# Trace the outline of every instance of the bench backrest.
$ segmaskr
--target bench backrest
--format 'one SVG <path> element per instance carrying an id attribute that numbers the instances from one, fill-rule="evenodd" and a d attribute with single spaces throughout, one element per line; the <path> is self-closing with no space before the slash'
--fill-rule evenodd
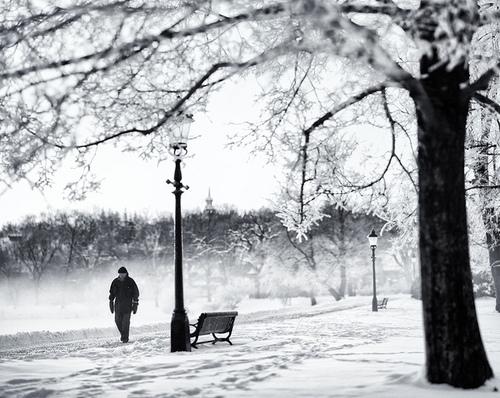
<path id="1" fill-rule="evenodd" d="M 222 312 L 202 313 L 198 320 L 199 335 L 214 333 L 226 333 L 231 331 L 233 325 L 238 312 L 232 311 L 234 312 Z"/>
<path id="2" fill-rule="evenodd" d="M 383 298 L 383 300 L 382 301 L 378 301 L 377 303 L 379 308 L 382 307 L 382 308 L 386 306 L 388 302 L 388 298 Z"/>

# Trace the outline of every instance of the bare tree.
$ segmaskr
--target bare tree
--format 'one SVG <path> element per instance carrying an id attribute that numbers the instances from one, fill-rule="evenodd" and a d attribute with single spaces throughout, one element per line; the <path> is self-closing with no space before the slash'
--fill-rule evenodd
<path id="1" fill-rule="evenodd" d="M 0 272 L 4 277 L 8 279 L 11 275 L 13 270 L 12 263 L 12 256 L 10 252 L 8 247 L 9 243 L 3 241 L 3 240 L 4 239 L 0 240 Z"/>
<path id="2" fill-rule="evenodd" d="M 28 218 L 20 225 L 19 236 L 15 243 L 15 255 L 22 265 L 27 269 L 31 276 L 35 286 L 36 301 L 38 302 L 40 289 L 40 283 L 42 278 L 54 263 L 55 257 L 59 250 L 59 245 L 57 233 L 53 219 L 48 218 L 38 221 L 32 218 Z"/>
<path id="3" fill-rule="evenodd" d="M 241 260 L 247 270 L 247 276 L 253 279 L 255 290 L 255 298 L 261 298 L 263 293 L 261 289 L 262 276 L 270 250 L 270 243 L 282 232 L 280 227 L 276 223 L 275 215 L 269 211 L 264 212 L 263 210 L 248 213 L 242 218 L 246 221 L 236 229 L 230 231 L 228 240 L 238 249 Z"/>

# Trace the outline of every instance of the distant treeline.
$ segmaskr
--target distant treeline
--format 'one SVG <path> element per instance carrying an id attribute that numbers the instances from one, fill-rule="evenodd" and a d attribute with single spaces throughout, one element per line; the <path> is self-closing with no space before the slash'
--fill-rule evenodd
<path id="1" fill-rule="evenodd" d="M 323 209 L 327 216 L 312 230 L 308 239 L 300 242 L 284 228 L 272 210 L 264 209 L 240 213 L 235 210 L 187 212 L 183 219 L 185 272 L 206 285 L 208 294 L 214 280 L 224 284 L 228 283 L 228 275 L 239 275 L 251 279 L 255 288 L 253 294 L 257 296 L 262 295 L 261 282 L 264 269 L 278 266 L 286 273 L 293 274 L 304 270 L 318 278 L 338 300 L 345 295 L 347 286 L 345 257 L 353 258 L 362 250 L 366 251 L 366 237 L 372 227 L 381 228 L 382 222 L 375 217 L 362 214 L 354 214 L 346 210 L 332 205 Z M 92 213 L 64 212 L 36 217 L 29 217 L 18 223 L 5 225 L 1 230 L 0 261 L 0 275 L 6 278 L 29 274 L 37 285 L 46 274 L 68 275 L 84 271 L 102 270 L 120 263 L 138 263 L 152 274 L 173 273 L 174 241 L 174 222 L 171 216 L 151 218 L 142 215 L 105 211 Z"/>

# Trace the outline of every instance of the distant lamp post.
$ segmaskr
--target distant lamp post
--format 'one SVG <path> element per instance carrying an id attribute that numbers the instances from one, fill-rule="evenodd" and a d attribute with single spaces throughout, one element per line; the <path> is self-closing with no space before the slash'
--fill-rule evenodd
<path id="1" fill-rule="evenodd" d="M 189 188 L 187 185 L 182 184 L 181 162 L 187 153 L 187 141 L 189 138 L 190 129 L 193 118 L 192 114 L 187 114 L 180 112 L 176 122 L 178 124 L 170 133 L 169 153 L 173 156 L 175 164 L 174 181 L 168 180 L 166 183 L 174 185 L 175 205 L 175 256 L 174 260 L 175 270 L 175 306 L 171 323 L 171 352 L 182 351 L 191 351 L 189 327 L 189 321 L 184 306 L 183 281 L 183 264 L 182 231 L 181 196 L 183 192 Z"/>
<path id="2" fill-rule="evenodd" d="M 373 313 L 378 311 L 378 304 L 376 294 L 376 281 L 375 256 L 375 252 L 377 245 L 377 241 L 378 237 L 373 228 L 371 232 L 368 236 L 369 243 L 372 251 L 372 256 L 373 288 L 372 309 Z"/>

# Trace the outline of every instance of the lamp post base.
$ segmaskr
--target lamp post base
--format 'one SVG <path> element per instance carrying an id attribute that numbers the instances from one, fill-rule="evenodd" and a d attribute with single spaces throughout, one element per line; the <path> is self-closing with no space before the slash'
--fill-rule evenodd
<path id="1" fill-rule="evenodd" d="M 180 310 L 174 310 L 172 317 L 171 324 L 171 352 L 184 351 L 191 351 L 190 335 L 189 328 L 189 321 L 186 313 L 184 309 Z"/>
<path id="2" fill-rule="evenodd" d="M 378 312 L 378 302 L 376 296 L 373 296 L 372 303 L 372 311 L 374 312 Z"/>

